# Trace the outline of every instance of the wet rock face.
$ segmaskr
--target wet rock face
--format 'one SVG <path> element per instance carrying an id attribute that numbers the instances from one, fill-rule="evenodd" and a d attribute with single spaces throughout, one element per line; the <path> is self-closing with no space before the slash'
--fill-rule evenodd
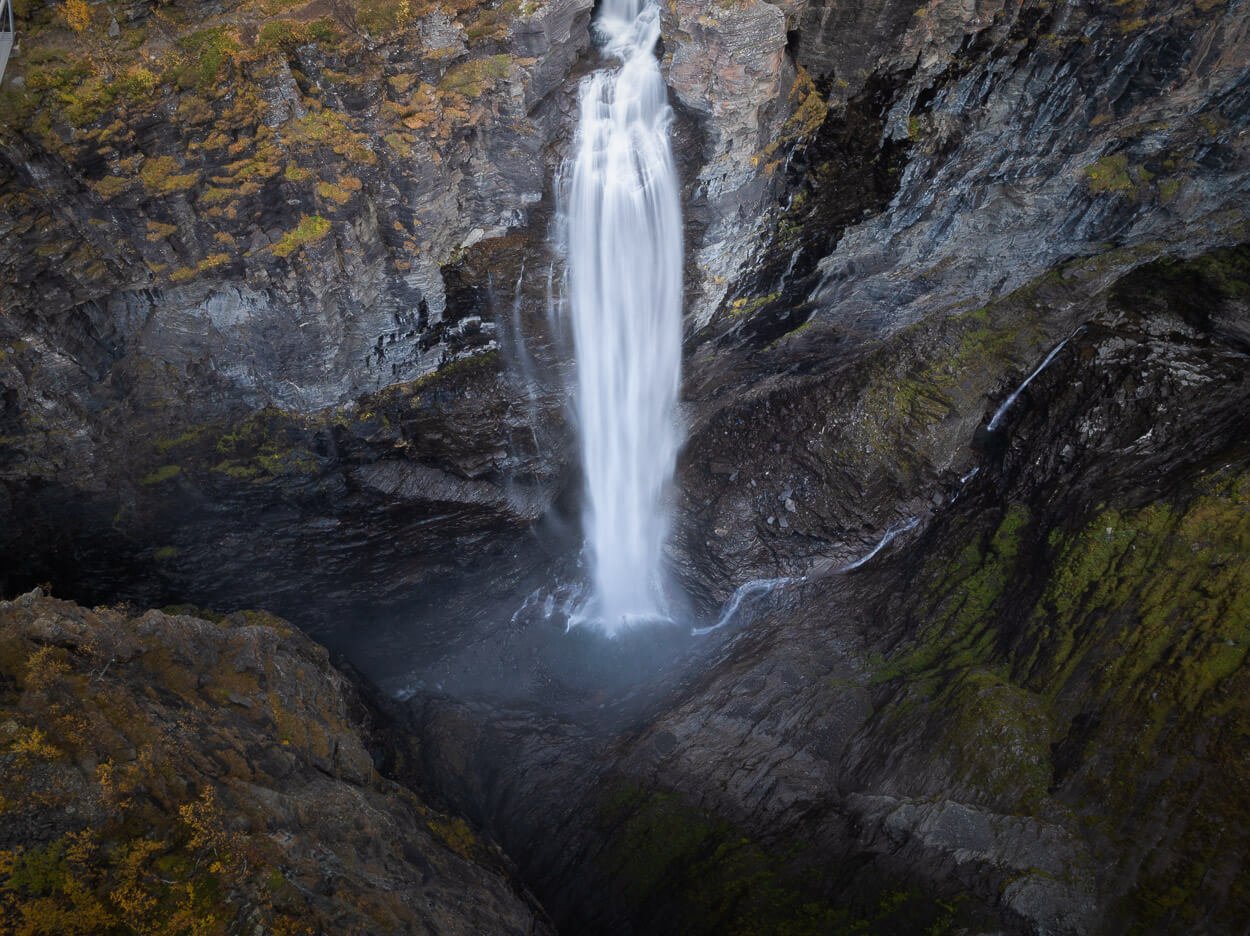
<path id="1" fill-rule="evenodd" d="M 259 604 L 294 615 L 310 629 L 339 623 L 347 610 L 424 598 L 444 580 L 477 563 L 518 556 L 528 528 L 547 508 L 559 482 L 536 443 L 560 444 L 559 423 L 548 435 L 508 398 L 515 392 L 496 351 L 472 356 L 428 379 L 362 399 L 357 407 L 302 417 L 271 407 L 251 413 L 230 410 L 189 425 L 165 411 L 136 411 L 124 384 L 109 386 L 118 436 L 66 435 L 60 425 L 8 438 L 2 454 L 11 522 L 5 527 L 5 587 L 12 590 L 51 580 L 83 601 L 127 600 L 157 605 L 191 599 L 224 609 Z M 313 578 L 320 601 L 308 601 Z M 32 398 L 18 396 L 18 409 Z"/>
<path id="2" fill-rule="evenodd" d="M 491 846 L 479 840 L 462 820 L 436 812 L 373 769 L 366 709 L 322 649 L 270 614 L 246 613 L 214 621 L 178 614 L 93 611 L 34 592 L 0 604 L 0 787 L 5 815 L 0 843 L 6 885 L 0 918 L 6 930 L 101 932 L 120 926 L 138 931 L 227 933 L 243 927 L 278 932 L 547 933 L 542 917 L 514 893 Z"/>

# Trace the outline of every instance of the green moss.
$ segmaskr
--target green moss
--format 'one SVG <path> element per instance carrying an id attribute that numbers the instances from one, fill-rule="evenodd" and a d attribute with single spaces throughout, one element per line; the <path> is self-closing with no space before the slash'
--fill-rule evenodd
<path id="1" fill-rule="evenodd" d="M 487 93 L 499 82 L 507 78 L 511 70 L 512 58 L 504 53 L 470 60 L 453 67 L 445 74 L 438 87 L 441 92 L 461 95 L 470 99 L 476 99 Z"/>
<path id="2" fill-rule="evenodd" d="M 355 17 L 357 25 L 368 34 L 375 36 L 383 36 L 397 31 L 407 25 L 412 16 L 411 3 L 405 0 L 359 0 L 356 7 Z"/>
<path id="3" fill-rule="evenodd" d="M 150 486 L 159 484 L 169 480 L 179 475 L 182 470 L 180 466 L 171 464 L 167 464 L 158 468 L 141 479 L 140 483 L 146 486 Z"/>
<path id="4" fill-rule="evenodd" d="M 860 452 L 895 453 L 920 446 L 949 419 L 975 409 L 1001 378 L 1003 369 L 1035 360 L 1040 344 L 1054 339 L 1041 330 L 1041 313 L 1052 292 L 1063 292 L 1061 271 L 1052 269 L 995 303 L 944 319 L 919 323 L 906 329 L 897 350 L 877 356 L 863 369 L 864 381 L 857 417 L 848 432 L 849 449 L 841 456 L 855 458 Z M 891 459 L 891 470 L 909 472 L 914 466 L 905 455 Z"/>
<path id="5" fill-rule="evenodd" d="M 207 426 L 193 426 L 175 436 L 156 439 L 153 443 L 154 449 L 161 454 L 190 445 L 199 439 L 207 431 Z"/>
<path id="6" fill-rule="evenodd" d="M 877 897 L 860 897 L 856 907 L 840 906 L 821 895 L 820 869 L 805 861 L 803 845 L 790 845 L 783 853 L 755 841 L 730 824 L 693 807 L 680 794 L 642 789 L 623 783 L 611 789 L 601 801 L 599 818 L 607 845 L 597 860 L 600 872 L 623 889 L 630 906 L 642 909 L 634 922 L 637 932 L 691 936 L 813 936 L 830 933 L 945 933 L 961 917 L 958 898 L 948 904 L 934 901 L 915 891 L 902 890 L 883 881 Z"/>
<path id="7" fill-rule="evenodd" d="M 178 40 L 178 46 L 185 54 L 184 62 L 176 69 L 175 76 L 179 85 L 185 88 L 196 87 L 203 92 L 213 88 L 217 83 L 223 69 L 229 65 L 241 51 L 242 47 L 228 27 L 218 26 L 197 31 Z"/>
<path id="8" fill-rule="evenodd" d="M 1113 193 L 1136 194 L 1140 188 L 1150 182 L 1153 176 L 1145 167 L 1130 165 L 1126 154 L 1118 153 L 1101 158 L 1084 169 L 1086 183 L 1091 191 L 1097 193 Z"/>
<path id="9" fill-rule="evenodd" d="M 307 246 L 323 239 L 330 233 L 332 225 L 330 221 L 318 215 L 303 215 L 297 226 L 283 235 L 281 239 L 270 248 L 275 255 L 284 258 Z"/>
<path id="10" fill-rule="evenodd" d="M 957 670 L 992 664 L 995 641 L 992 613 L 1002 599 L 1015 571 L 1022 535 L 1029 521 L 1028 510 L 1019 504 L 1008 509 L 988 541 L 976 538 L 969 542 L 953 561 L 939 571 L 928 574 L 937 587 L 927 618 L 929 622 L 912 648 L 893 662 L 900 672 L 913 675 L 924 674 L 936 668 Z"/>
<path id="11" fill-rule="evenodd" d="M 1205 918 L 1206 904 L 1227 905 L 1214 882 L 1229 871 L 1190 875 L 1188 868 L 1219 863 L 1225 855 L 1245 853 L 1250 822 L 1250 793 L 1243 784 L 1244 741 L 1250 722 L 1250 474 L 1228 469 L 1204 476 L 1181 501 L 1101 508 L 1076 530 L 1048 529 L 1044 539 L 1021 507 L 1009 509 L 991 533 L 962 530 L 965 545 L 953 559 L 931 558 L 919 580 L 930 592 L 914 636 L 888 659 L 870 659 L 878 688 L 891 694 L 878 710 L 883 732 L 921 732 L 963 782 L 999 808 L 1015 812 L 1054 811 L 1057 785 L 1106 834 L 1139 828 L 1143 816 L 1176 830 L 1165 850 L 1154 859 L 1122 912 L 1142 932 L 1170 931 Z M 1185 811 L 1153 811 L 1176 801 L 1187 803 Z M 1242 874 L 1237 885 L 1250 895 L 1250 875 Z M 1052 744 L 1067 752 L 1056 760 Z"/>
<path id="12" fill-rule="evenodd" d="M 256 44 L 259 50 L 267 52 L 279 51 L 285 53 L 290 53 L 299 46 L 306 43 L 309 37 L 307 30 L 302 23 L 284 20 L 270 20 L 261 27 L 258 34 Z"/>
<path id="13" fill-rule="evenodd" d="M 733 300 L 727 308 L 728 315 L 735 319 L 747 319 L 767 305 L 777 300 L 780 296 L 780 292 L 774 292 L 766 295 L 754 297 L 740 297 Z"/>
<path id="14" fill-rule="evenodd" d="M 315 474 L 319 468 L 318 460 L 304 447 L 306 429 L 290 416 L 276 409 L 268 408 L 252 415 L 216 438 L 214 445 L 215 456 L 223 459 L 214 466 L 213 471 L 237 480 L 256 481 L 268 477 Z"/>

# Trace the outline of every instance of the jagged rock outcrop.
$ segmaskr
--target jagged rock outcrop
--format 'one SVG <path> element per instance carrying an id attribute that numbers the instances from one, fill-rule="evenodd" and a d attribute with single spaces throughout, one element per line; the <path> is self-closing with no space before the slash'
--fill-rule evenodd
<path id="1" fill-rule="evenodd" d="M 0 605 L 0 875 L 0 928 L 13 933 L 182 932 L 528 934 L 549 932 L 540 913 L 513 889 L 498 853 L 459 819 L 436 812 L 373 768 L 368 710 L 320 648 L 276 617 L 247 612 L 212 621 L 186 614 L 88 609 L 33 592 Z"/>
<path id="2" fill-rule="evenodd" d="M 1245 68 L 1246 12 L 1234 3 L 1137 2 L 1116 6 L 1092 3 L 870 2 L 785 6 L 795 62 L 828 92 L 830 105 L 826 134 L 872 106 L 883 121 L 876 147 L 906 146 L 906 167 L 894 174 L 886 205 L 872 202 L 853 173 L 823 173 L 819 155 L 782 188 L 771 240 L 750 229 L 743 240 L 722 249 L 738 256 L 741 268 L 722 312 L 781 317 L 792 330 L 812 315 L 845 330 L 889 330 L 936 313 L 975 307 L 1027 283 L 1059 262 L 1115 247 L 1137 249 L 1125 266 L 1179 249 L 1188 253 L 1245 239 L 1242 203 L 1248 182 L 1245 134 L 1249 77 Z M 861 203 L 871 218 L 821 218 L 847 203 Z M 797 316 L 794 300 L 811 299 Z M 714 276 L 725 277 L 723 258 Z"/>

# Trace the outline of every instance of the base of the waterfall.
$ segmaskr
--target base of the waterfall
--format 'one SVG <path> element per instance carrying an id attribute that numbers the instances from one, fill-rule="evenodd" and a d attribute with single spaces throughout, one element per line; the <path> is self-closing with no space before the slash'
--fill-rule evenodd
<path id="1" fill-rule="evenodd" d="M 609 638 L 618 638 L 623 634 L 640 628 L 666 626 L 682 626 L 676 616 L 666 611 L 656 610 L 645 610 L 604 614 L 592 603 L 569 615 L 566 622 L 566 631 L 571 631 L 576 628 L 594 630 Z"/>
<path id="2" fill-rule="evenodd" d="M 423 696 L 434 696 L 552 715 L 593 729 L 609 730 L 635 717 L 675 684 L 708 652 L 708 643 L 692 637 L 690 614 L 639 614 L 609 623 L 593 613 L 589 587 L 577 561 L 571 557 L 561 566 L 527 576 L 512 597 L 490 596 L 479 582 L 466 579 L 431 603 L 373 626 L 344 654 L 385 693 L 401 701 Z M 670 608 L 682 607 L 681 597 L 674 597 Z"/>

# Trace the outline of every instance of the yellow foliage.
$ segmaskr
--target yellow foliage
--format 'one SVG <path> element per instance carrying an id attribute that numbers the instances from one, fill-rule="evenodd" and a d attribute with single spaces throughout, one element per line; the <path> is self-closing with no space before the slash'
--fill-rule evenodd
<path id="1" fill-rule="evenodd" d="M 33 759 L 54 760 L 62 756 L 62 751 L 49 742 L 46 734 L 40 728 L 34 727 L 24 730 L 11 744 L 11 750 L 18 754 Z"/>
<path id="2" fill-rule="evenodd" d="M 65 653 L 64 649 L 48 646 L 41 646 L 28 657 L 25 670 L 24 685 L 26 689 L 37 691 L 45 691 L 60 680 L 71 668 L 65 661 Z"/>
<path id="3" fill-rule="evenodd" d="M 188 190 L 198 183 L 200 177 L 198 172 L 178 173 L 180 165 L 174 157 L 167 155 L 151 157 L 145 161 L 139 173 L 140 178 L 146 188 L 153 193 L 165 195 Z"/>
<path id="4" fill-rule="evenodd" d="M 178 229 L 176 225 L 168 224 L 148 219 L 146 240 L 153 243 L 163 240 L 176 233 Z"/>
<path id="5" fill-rule="evenodd" d="M 346 176 L 334 183 L 322 181 L 317 184 L 316 191 L 321 197 L 331 200 L 341 206 L 348 203 L 354 193 L 360 191 L 362 184 L 360 179 L 350 176 Z"/>
<path id="6" fill-rule="evenodd" d="M 83 33 L 91 24 L 92 15 L 90 6 L 86 0 L 65 0 L 61 5 L 61 12 L 68 25 L 77 33 Z"/>
<path id="7" fill-rule="evenodd" d="M 317 242 L 329 234 L 331 230 L 331 222 L 318 215 L 311 216 L 303 215 L 299 223 L 295 228 L 283 235 L 281 239 L 270 248 L 273 253 L 280 257 L 287 257 L 309 244 Z"/>

